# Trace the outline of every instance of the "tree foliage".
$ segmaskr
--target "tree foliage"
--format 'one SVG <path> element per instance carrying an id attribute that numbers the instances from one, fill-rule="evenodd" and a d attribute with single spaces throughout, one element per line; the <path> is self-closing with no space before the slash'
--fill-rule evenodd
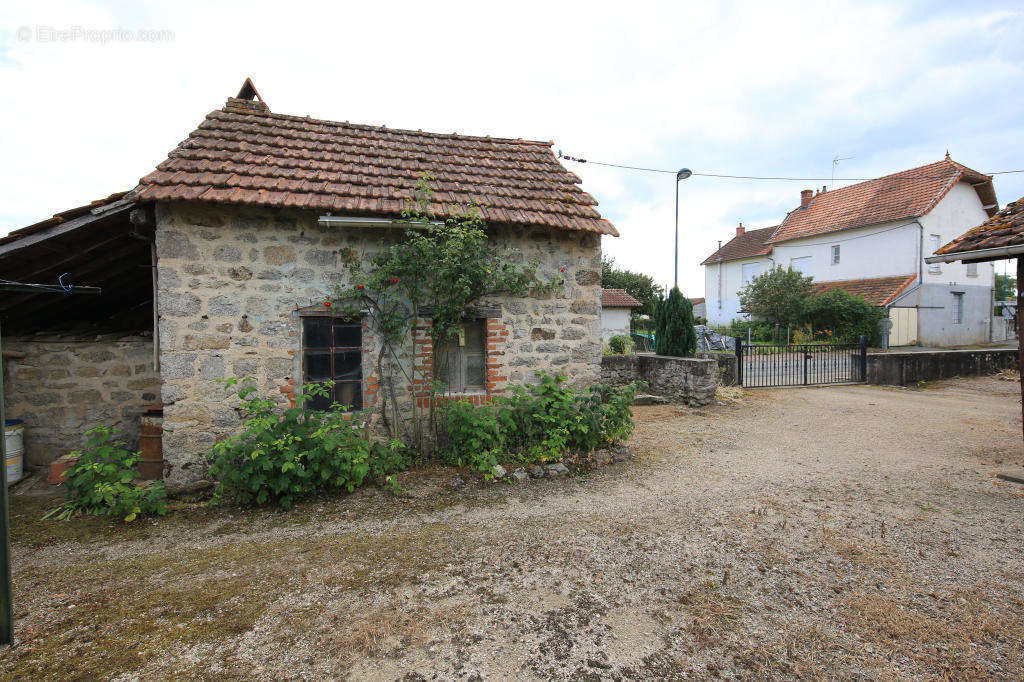
<path id="1" fill-rule="evenodd" d="M 995 274 L 995 300 L 999 301 L 1012 300 L 1016 300 L 1017 294 L 1016 288 L 1017 284 L 1016 278 L 1006 274 Z"/>
<path id="2" fill-rule="evenodd" d="M 692 357 L 696 351 L 696 340 L 692 304 L 677 287 L 673 287 L 667 299 L 659 300 L 655 317 L 655 352 L 659 355 L 682 357 Z"/>
<path id="3" fill-rule="evenodd" d="M 634 310 L 634 314 L 643 314 L 653 317 L 660 293 L 660 289 L 654 282 L 653 277 L 614 267 L 614 258 L 605 256 L 602 260 L 602 288 L 608 288 L 623 289 L 643 304 L 643 308 Z"/>
<path id="4" fill-rule="evenodd" d="M 867 336 L 869 343 L 877 343 L 880 336 L 879 322 L 885 317 L 885 309 L 870 304 L 862 297 L 854 295 L 842 289 L 832 289 L 809 298 L 805 306 L 804 321 L 816 331 L 828 331 L 831 338 L 837 341 L 851 343 L 856 342 L 862 334 Z"/>
<path id="5" fill-rule="evenodd" d="M 751 317 L 782 325 L 798 326 L 805 320 L 805 306 L 811 295 L 813 286 L 813 279 L 790 267 L 784 269 L 779 266 L 775 266 L 755 278 L 745 287 L 739 291 L 739 300 L 744 311 Z"/>

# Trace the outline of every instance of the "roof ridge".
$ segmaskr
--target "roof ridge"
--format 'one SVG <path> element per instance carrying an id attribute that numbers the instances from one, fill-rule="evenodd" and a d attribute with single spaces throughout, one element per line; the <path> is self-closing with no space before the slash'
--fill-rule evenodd
<path id="1" fill-rule="evenodd" d="M 253 116 L 257 118 L 270 118 L 336 127 L 345 127 L 358 130 L 373 131 L 383 131 L 424 137 L 490 142 L 505 144 L 523 144 L 550 148 L 554 145 L 554 141 L 547 141 L 518 138 L 509 138 L 461 134 L 456 132 L 450 133 L 445 133 L 389 127 L 384 125 L 379 126 L 326 119 L 315 118 L 308 116 L 272 112 L 268 109 L 256 109 L 246 106 L 244 112 L 226 105 L 209 113 L 221 112 L 238 116 Z M 249 100 L 237 100 L 237 98 L 229 98 L 229 102 L 235 100 L 249 104 Z"/>

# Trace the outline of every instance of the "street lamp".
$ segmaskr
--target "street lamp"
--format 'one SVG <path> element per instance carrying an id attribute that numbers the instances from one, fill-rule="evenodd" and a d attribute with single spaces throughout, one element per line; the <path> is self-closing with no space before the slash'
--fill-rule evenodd
<path id="1" fill-rule="evenodd" d="M 676 173 L 675 198 L 675 247 L 674 252 L 675 256 L 674 261 L 674 288 L 678 288 L 678 253 L 679 241 L 678 228 L 679 206 L 679 181 L 687 179 L 693 174 L 689 168 L 682 168 Z"/>

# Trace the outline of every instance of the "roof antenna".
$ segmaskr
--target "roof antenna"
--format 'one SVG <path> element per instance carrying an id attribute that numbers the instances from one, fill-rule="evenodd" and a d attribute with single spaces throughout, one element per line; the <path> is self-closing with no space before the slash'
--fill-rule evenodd
<path id="1" fill-rule="evenodd" d="M 838 157 L 838 153 L 832 160 L 832 168 L 831 181 L 830 186 L 834 186 L 834 182 L 835 171 L 837 166 L 841 161 L 848 160 L 855 158 L 856 157 Z"/>

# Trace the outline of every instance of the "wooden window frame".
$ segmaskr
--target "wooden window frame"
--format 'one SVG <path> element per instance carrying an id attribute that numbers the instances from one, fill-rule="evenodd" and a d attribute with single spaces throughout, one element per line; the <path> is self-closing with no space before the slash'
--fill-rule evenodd
<path id="1" fill-rule="evenodd" d="M 359 405 L 350 405 L 353 411 L 364 409 L 366 400 L 362 363 L 363 357 L 363 326 L 360 318 L 348 316 L 317 313 L 318 314 L 300 315 L 300 341 L 301 373 L 303 385 L 310 383 L 320 383 L 320 381 L 309 379 L 307 366 L 308 352 L 327 352 L 329 359 L 329 376 L 335 383 L 332 393 L 332 403 L 337 397 L 336 390 L 340 384 L 358 384 Z M 337 371 L 335 365 L 337 353 L 358 351 L 358 379 L 336 379 Z M 330 342 L 328 346 L 307 346 L 308 338 L 306 330 L 306 320 L 315 320 L 326 321 L 330 332 Z M 359 346 L 336 345 L 335 328 L 338 321 L 347 327 L 354 327 L 358 330 Z"/>
<path id="2" fill-rule="evenodd" d="M 470 395 L 487 393 L 488 375 L 487 371 L 488 355 L 487 346 L 488 340 L 486 319 L 464 319 L 462 325 L 473 325 L 478 327 L 480 343 L 480 349 L 467 352 L 466 346 L 455 346 L 462 351 L 457 354 L 460 370 L 456 375 L 462 378 L 462 383 L 454 387 L 447 383 L 447 377 L 442 377 L 442 374 L 448 374 L 446 365 L 442 357 L 442 353 L 446 359 L 449 349 L 441 346 L 435 350 L 433 362 L 435 379 L 446 383 L 441 395 Z M 470 385 L 466 383 L 468 361 L 469 357 L 479 357 L 481 366 L 481 383 Z"/>

